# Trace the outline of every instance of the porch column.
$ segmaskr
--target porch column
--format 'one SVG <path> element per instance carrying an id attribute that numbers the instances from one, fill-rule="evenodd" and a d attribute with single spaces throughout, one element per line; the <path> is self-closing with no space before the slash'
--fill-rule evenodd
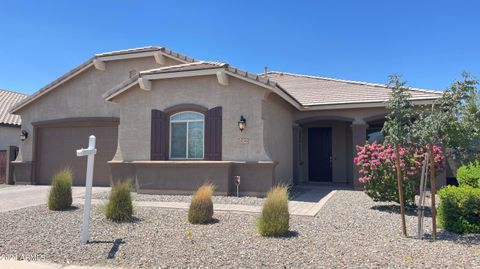
<path id="1" fill-rule="evenodd" d="M 292 165 L 293 169 L 293 182 L 294 184 L 298 183 L 299 179 L 299 162 L 300 158 L 299 153 L 300 155 L 300 149 L 299 149 L 301 145 L 300 142 L 300 131 L 301 127 L 300 126 L 295 124 L 292 129 L 293 133 L 293 139 L 292 143 L 293 147 L 293 156 L 292 161 L 293 161 Z"/>
<path id="2" fill-rule="evenodd" d="M 352 163 L 357 153 L 356 146 L 359 145 L 364 145 L 366 141 L 366 133 L 368 125 L 367 125 L 363 119 L 355 119 L 352 123 L 351 127 L 352 129 L 352 143 L 353 147 L 352 154 Z M 359 181 L 358 180 L 359 176 L 358 173 L 359 169 L 354 164 L 352 169 L 353 173 L 352 180 L 353 178 L 353 185 L 355 189 L 360 189 L 361 185 Z"/>

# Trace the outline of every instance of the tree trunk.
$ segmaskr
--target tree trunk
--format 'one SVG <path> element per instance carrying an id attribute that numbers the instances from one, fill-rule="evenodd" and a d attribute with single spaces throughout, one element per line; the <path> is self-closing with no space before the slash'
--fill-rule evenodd
<path id="1" fill-rule="evenodd" d="M 431 203 L 432 224 L 432 236 L 435 241 L 436 239 L 436 234 L 437 230 L 436 223 L 436 205 L 435 201 L 436 189 L 435 166 L 435 157 L 433 151 L 434 144 L 430 144 L 429 150 L 430 152 L 430 175 Z"/>
<path id="2" fill-rule="evenodd" d="M 395 146 L 396 161 L 397 179 L 399 196 L 400 208 L 401 217 L 402 221 L 402 231 L 404 236 L 407 236 L 406 224 L 405 217 L 404 194 L 403 189 L 403 178 L 402 180 L 400 161 L 399 146 L 397 143 Z"/>

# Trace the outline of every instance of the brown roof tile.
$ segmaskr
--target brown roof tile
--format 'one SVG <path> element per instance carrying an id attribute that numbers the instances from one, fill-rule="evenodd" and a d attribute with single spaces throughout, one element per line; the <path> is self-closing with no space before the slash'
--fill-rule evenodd
<path id="1" fill-rule="evenodd" d="M 280 72 L 269 72 L 267 77 L 278 83 L 283 89 L 289 93 L 304 106 L 330 105 L 343 104 L 368 103 L 376 103 L 388 101 L 391 91 L 386 85 L 328 78 L 288 73 Z M 431 100 L 439 98 L 442 92 L 411 88 L 410 92 L 412 96 L 412 100 Z"/>
<path id="2" fill-rule="evenodd" d="M 0 89 L 0 124 L 13 125 L 21 125 L 21 120 L 20 116 L 8 113 L 9 109 L 16 103 L 26 98 L 28 96 L 27 95 L 6 90 Z"/>
<path id="3" fill-rule="evenodd" d="M 142 75 L 153 74 L 168 73 L 177 72 L 188 71 L 201 70 L 218 68 L 226 66 L 226 64 L 224 63 L 218 62 L 198 61 L 200 62 L 195 62 L 183 64 L 169 66 L 141 71 L 140 74 Z"/>

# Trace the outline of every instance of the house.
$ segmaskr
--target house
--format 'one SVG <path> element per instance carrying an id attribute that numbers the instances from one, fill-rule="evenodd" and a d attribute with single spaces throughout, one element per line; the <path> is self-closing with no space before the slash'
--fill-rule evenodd
<path id="1" fill-rule="evenodd" d="M 25 98 L 27 95 L 6 90 L 0 89 L 0 184 L 5 183 L 6 178 L 7 164 L 7 151 L 10 146 L 18 146 L 20 142 L 20 130 L 21 120 L 19 116 L 11 114 L 7 111 L 17 102 Z"/>
<path id="2" fill-rule="evenodd" d="M 199 61 L 163 47 L 146 47 L 98 54 L 17 104 L 10 112 L 22 116 L 22 127 L 30 136 L 20 144 L 20 152 L 14 164 L 15 181 L 34 184 L 49 184 L 54 172 L 68 165 L 74 170 L 74 185 L 83 185 L 86 160 L 75 156 L 75 149 L 86 147 L 89 134 L 97 136 L 98 153 L 95 160 L 94 185 L 107 186 L 116 180 L 133 179 L 138 191 L 144 193 L 189 193 L 205 181 L 215 183 L 218 193 L 227 194 L 234 190 L 233 177 L 241 176 L 240 191 L 245 194 L 262 195 L 274 184 L 284 183 L 291 184 L 309 181 L 343 183 L 358 187 L 357 172 L 352 163 L 354 147 L 378 136 L 386 114 L 385 104 L 391 91 L 384 85 L 279 72 L 267 72 L 257 75 L 220 62 Z M 412 101 L 416 104 L 429 104 L 440 96 L 439 92 L 411 88 Z"/>

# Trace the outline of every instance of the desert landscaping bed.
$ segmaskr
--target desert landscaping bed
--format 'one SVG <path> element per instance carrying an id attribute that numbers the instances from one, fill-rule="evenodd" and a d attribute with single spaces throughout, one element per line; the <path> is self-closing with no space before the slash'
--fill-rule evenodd
<path id="1" fill-rule="evenodd" d="M 208 225 L 192 225 L 187 222 L 185 210 L 153 208 L 136 208 L 137 221 L 119 224 L 106 221 L 98 206 L 92 210 L 91 235 L 92 244 L 84 245 L 79 244 L 82 208 L 58 212 L 49 211 L 44 205 L 0 214 L 0 256 L 23 255 L 37 255 L 53 262 L 92 265 L 156 268 L 175 267 L 209 267 L 250 268 L 267 267 L 308 268 L 330 268 L 334 267 L 363 268 L 419 267 L 480 268 L 480 234 L 464 236 L 440 231 L 436 242 L 402 237 L 397 208 L 386 203 L 375 203 L 362 192 L 350 191 L 338 191 L 321 210 L 316 217 L 291 217 L 291 232 L 287 238 L 263 238 L 255 230 L 256 215 L 250 214 L 215 213 L 216 222 Z M 410 235 L 414 235 L 417 219 L 410 213 L 407 219 Z M 426 221 L 427 233 L 431 229 L 429 217 Z"/>
<path id="2" fill-rule="evenodd" d="M 184 202 L 188 203 L 192 200 L 192 195 L 163 195 L 147 194 L 143 194 L 133 193 L 132 197 L 134 201 L 143 201 L 166 202 Z M 213 196 L 212 199 L 214 203 L 223 204 L 236 204 L 257 206 L 261 206 L 264 202 L 265 198 L 252 197 L 244 196 L 240 197 L 232 196 L 219 196 Z M 97 199 L 108 199 L 109 192 L 102 192 L 102 193 L 93 194 L 92 198 Z"/>

